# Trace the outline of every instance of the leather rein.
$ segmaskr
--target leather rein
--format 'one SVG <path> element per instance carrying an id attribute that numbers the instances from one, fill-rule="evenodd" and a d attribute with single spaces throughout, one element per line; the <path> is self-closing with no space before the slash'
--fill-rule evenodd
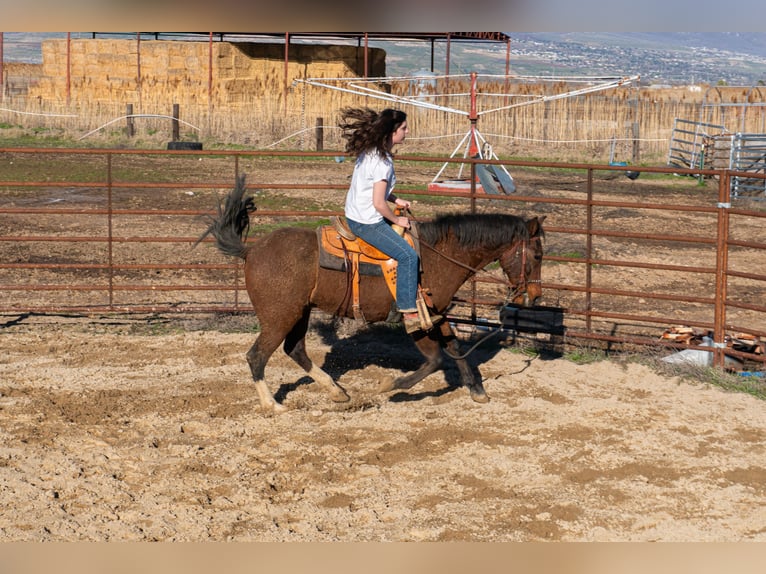
<path id="1" fill-rule="evenodd" d="M 419 244 L 423 245 L 441 257 L 483 278 L 488 281 L 504 285 L 508 287 L 508 293 L 506 296 L 506 302 L 527 291 L 527 288 L 530 283 L 541 283 L 541 279 L 527 279 L 525 272 L 526 268 L 527 258 L 526 252 L 532 240 L 539 240 L 539 237 L 520 239 L 515 240 L 504 254 L 512 250 L 516 250 L 521 244 L 522 248 L 519 281 L 516 286 L 506 277 L 500 278 L 490 275 L 482 269 L 478 269 L 470 266 L 444 253 L 418 237 Z M 416 232 L 414 227 L 411 231 Z M 517 253 L 514 257 L 518 257 Z"/>

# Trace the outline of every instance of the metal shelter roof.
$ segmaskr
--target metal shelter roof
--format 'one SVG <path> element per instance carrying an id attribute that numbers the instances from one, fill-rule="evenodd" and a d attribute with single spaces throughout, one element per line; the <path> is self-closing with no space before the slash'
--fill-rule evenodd
<path id="1" fill-rule="evenodd" d="M 224 41 L 247 41 L 268 39 L 273 40 L 279 39 L 285 42 L 285 62 L 289 61 L 289 47 L 292 40 L 315 41 L 346 40 L 356 40 L 359 47 L 365 49 L 365 61 L 367 56 L 367 49 L 370 41 L 392 41 L 403 40 L 428 42 L 430 46 L 430 69 L 434 71 L 434 47 L 436 42 L 443 42 L 447 44 L 445 74 L 450 75 L 450 51 L 449 47 L 451 42 L 471 42 L 504 43 L 506 47 L 506 74 L 508 74 L 510 65 L 510 37 L 502 32 L 275 32 L 271 33 L 263 32 L 252 33 L 232 32 L 135 32 L 133 33 L 120 33 L 120 37 L 134 35 L 137 39 L 146 38 L 173 40 L 198 40 L 202 39 Z M 99 36 L 113 36 L 117 33 L 103 32 L 92 32 L 93 39 Z"/>

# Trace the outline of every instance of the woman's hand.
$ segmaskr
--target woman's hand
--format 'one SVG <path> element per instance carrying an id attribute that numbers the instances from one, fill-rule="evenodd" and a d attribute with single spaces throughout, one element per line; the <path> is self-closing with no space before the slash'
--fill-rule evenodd
<path id="1" fill-rule="evenodd" d="M 406 217 L 398 217 L 396 221 L 396 224 L 405 229 L 409 229 L 410 227 L 410 220 Z"/>
<path id="2" fill-rule="evenodd" d="M 394 200 L 394 204 L 400 207 L 402 207 L 406 209 L 409 209 L 411 205 L 411 202 L 407 200 L 402 199 L 398 197 Z"/>

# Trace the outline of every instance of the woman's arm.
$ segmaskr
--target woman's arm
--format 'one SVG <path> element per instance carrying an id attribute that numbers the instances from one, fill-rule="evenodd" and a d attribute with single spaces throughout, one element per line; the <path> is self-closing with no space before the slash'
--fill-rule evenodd
<path id="1" fill-rule="evenodd" d="M 386 198 L 387 182 L 386 180 L 381 180 L 374 183 L 373 188 L 373 205 L 378 212 L 387 220 L 392 223 L 408 229 L 410 226 L 408 218 L 396 216 L 390 207 Z M 402 202 L 406 200 L 399 199 L 398 202 Z M 389 199 L 392 197 L 389 194 Z"/>
<path id="2" fill-rule="evenodd" d="M 410 201 L 399 198 L 393 192 L 388 195 L 388 201 L 393 202 L 395 205 L 409 209 L 411 205 Z"/>

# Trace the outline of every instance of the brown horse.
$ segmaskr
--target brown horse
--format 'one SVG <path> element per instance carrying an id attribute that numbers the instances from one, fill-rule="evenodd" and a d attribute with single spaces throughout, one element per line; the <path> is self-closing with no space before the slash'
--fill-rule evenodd
<path id="1" fill-rule="evenodd" d="M 264 379 L 266 363 L 281 343 L 285 352 L 317 382 L 324 386 L 334 402 L 349 401 L 347 393 L 325 372 L 313 363 L 306 352 L 305 341 L 311 310 L 317 308 L 336 315 L 350 316 L 346 272 L 320 268 L 317 235 L 313 229 L 281 228 L 246 245 L 242 238 L 249 228 L 249 212 L 255 209 L 253 198 L 245 198 L 245 177 L 238 177 L 236 185 L 199 241 L 209 234 L 213 235 L 217 247 L 224 254 L 244 259 L 246 287 L 260 325 L 260 334 L 246 355 L 262 407 L 279 413 L 287 408 L 275 400 Z M 527 220 L 508 214 L 468 214 L 441 216 L 418 225 L 421 248 L 421 283 L 429 288 L 435 312 L 442 313 L 449 306 L 455 293 L 467 279 L 492 262 L 498 261 L 508 279 L 511 300 L 517 304 L 532 304 L 541 296 L 540 275 L 542 258 L 543 216 Z M 420 368 L 382 388 L 381 392 L 410 388 L 427 376 L 443 366 L 442 348 L 446 348 L 453 357 L 459 354 L 458 343 L 447 321 L 443 321 L 427 332 L 420 331 L 413 334 L 414 342 L 426 360 Z M 361 311 L 368 322 L 383 321 L 389 316 L 393 300 L 382 276 L 362 276 L 360 288 Z M 463 385 L 469 388 L 471 396 L 476 402 L 488 402 L 488 398 L 481 381 L 476 378 L 464 359 L 457 358 L 457 364 Z"/>

